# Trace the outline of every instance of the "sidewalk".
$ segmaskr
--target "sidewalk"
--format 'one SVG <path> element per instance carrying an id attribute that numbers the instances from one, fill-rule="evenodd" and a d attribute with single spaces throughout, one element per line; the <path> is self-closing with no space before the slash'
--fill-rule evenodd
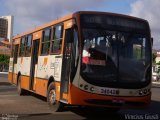
<path id="1" fill-rule="evenodd" d="M 159 84 L 160 86 L 160 81 L 156 81 L 158 82 L 152 82 L 152 84 Z"/>
<path id="2" fill-rule="evenodd" d="M 0 72 L 0 85 L 10 85 L 9 81 L 8 80 L 8 72 Z"/>
<path id="3" fill-rule="evenodd" d="M 0 72 L 0 74 L 8 74 L 8 72 Z"/>
<path id="4" fill-rule="evenodd" d="M 155 81 L 157 82 L 153 81 L 152 82 L 152 87 L 156 87 L 160 88 L 160 81 Z"/>

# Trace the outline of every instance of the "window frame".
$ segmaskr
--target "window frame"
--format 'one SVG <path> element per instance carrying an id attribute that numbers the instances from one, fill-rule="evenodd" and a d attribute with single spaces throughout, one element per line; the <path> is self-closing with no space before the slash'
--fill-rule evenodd
<path id="1" fill-rule="evenodd" d="M 50 48 L 51 44 L 50 43 L 52 35 L 52 27 L 48 27 L 46 28 L 42 31 L 42 35 L 41 46 L 40 55 L 42 56 L 49 55 L 50 51 Z M 48 41 L 44 41 L 45 33 L 46 30 L 50 30 L 49 33 L 49 40 Z M 43 45 L 48 43 L 49 44 L 48 51 L 47 53 L 44 53 L 43 49 Z"/>
<path id="2" fill-rule="evenodd" d="M 30 57 L 31 55 L 32 44 L 33 38 L 33 36 L 34 35 L 30 34 L 26 36 L 25 40 L 26 42 L 25 43 L 24 50 L 25 48 L 24 56 L 26 57 Z M 28 46 L 28 42 L 29 38 L 28 40 L 29 36 L 31 36 L 31 41 L 30 46 Z M 30 51 L 27 51 L 28 49 L 26 48 L 30 48 Z M 26 53 L 28 52 L 28 54 Z"/>
<path id="3" fill-rule="evenodd" d="M 62 48 L 62 44 L 64 33 L 64 24 L 62 23 L 60 24 L 56 24 L 58 25 L 53 26 L 52 31 L 52 38 L 50 42 L 51 42 L 50 47 L 50 54 L 53 55 L 61 54 Z M 60 38 L 55 39 L 56 27 L 58 29 L 59 26 L 61 26 L 61 31 L 60 35 L 61 33 Z M 60 46 L 59 50 L 53 51 L 54 45 L 55 40 L 56 41 L 60 41 L 59 46 L 61 43 L 61 48 Z"/>
<path id="4" fill-rule="evenodd" d="M 19 54 L 18 55 L 19 57 L 24 57 L 25 56 L 25 44 L 26 44 L 26 36 L 21 37 L 21 40 L 20 39 Z M 24 39 L 24 43 L 22 44 L 22 41 Z M 22 47 L 23 47 L 23 51 L 22 51 Z M 23 45 L 23 46 L 22 46 Z"/>
<path id="5" fill-rule="evenodd" d="M 19 55 L 18 57 L 19 49 L 19 44 L 14 44 L 13 47 L 13 64 L 17 64 L 18 59 Z M 17 48 L 16 49 L 16 47 L 17 47 Z M 16 52 L 16 50 L 17 50 L 17 51 Z"/>

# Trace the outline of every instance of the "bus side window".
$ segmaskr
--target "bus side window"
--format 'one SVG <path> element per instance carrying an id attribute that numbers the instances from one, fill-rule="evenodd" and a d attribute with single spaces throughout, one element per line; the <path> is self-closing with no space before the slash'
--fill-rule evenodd
<path id="1" fill-rule="evenodd" d="M 79 51 L 78 37 L 78 34 L 77 29 L 74 29 L 73 33 L 74 32 L 73 34 L 74 38 L 73 45 L 74 43 L 73 47 L 74 45 L 73 50 L 73 57 L 75 60 L 74 59 L 75 63 L 74 61 L 74 67 L 76 67 L 78 63 Z"/>
<path id="2" fill-rule="evenodd" d="M 18 63 L 17 62 L 18 57 L 18 53 L 19 45 L 18 44 L 14 46 L 14 57 L 13 55 L 14 59 L 14 64 Z"/>
<path id="3" fill-rule="evenodd" d="M 41 55 L 47 55 L 49 52 L 50 45 L 51 33 L 51 28 L 47 28 L 49 29 L 45 29 L 43 32 L 43 36 L 41 46 Z"/>
<path id="4" fill-rule="evenodd" d="M 32 35 L 28 35 L 26 38 L 25 51 L 25 57 L 29 57 L 31 55 L 31 51 L 32 41 Z"/>
<path id="5" fill-rule="evenodd" d="M 25 37 L 22 37 L 21 40 L 20 47 L 20 51 L 19 56 L 22 57 L 24 56 L 25 48 Z"/>
<path id="6" fill-rule="evenodd" d="M 51 51 L 51 53 L 56 54 L 54 53 L 58 54 L 57 53 L 59 54 L 61 49 L 62 42 L 63 32 L 63 25 L 59 25 L 54 28 L 53 39 L 51 42 L 52 42 Z"/>

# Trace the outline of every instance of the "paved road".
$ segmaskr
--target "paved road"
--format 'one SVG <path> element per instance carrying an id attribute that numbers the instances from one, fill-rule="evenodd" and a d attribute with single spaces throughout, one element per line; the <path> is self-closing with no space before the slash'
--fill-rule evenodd
<path id="1" fill-rule="evenodd" d="M 133 118 L 131 119 L 144 119 L 149 117 L 153 117 L 149 119 L 151 119 L 160 120 L 160 87 L 154 85 L 152 89 L 152 100 L 151 104 L 148 109 L 142 110 L 122 110 L 120 111 L 116 114 L 109 114 L 105 113 L 101 110 L 92 112 L 86 116 L 81 113 L 79 109 L 75 108 L 70 109 L 67 111 L 56 113 L 49 109 L 49 108 L 44 98 L 39 96 L 34 95 L 24 96 L 19 96 L 16 91 L 16 87 L 12 85 L 7 84 L 3 83 L 7 81 L 7 75 L 0 75 L 0 117 L 1 115 L 0 119 L 5 118 L 7 116 L 11 118 L 17 118 L 21 120 L 36 120 L 34 119 L 43 120 L 89 120 L 87 119 L 95 120 L 99 120 L 103 118 L 101 117 L 104 117 L 109 120 L 117 120 L 122 119 L 122 120 L 126 119 L 127 120 L 127 115 L 134 115 L 132 116 Z"/>

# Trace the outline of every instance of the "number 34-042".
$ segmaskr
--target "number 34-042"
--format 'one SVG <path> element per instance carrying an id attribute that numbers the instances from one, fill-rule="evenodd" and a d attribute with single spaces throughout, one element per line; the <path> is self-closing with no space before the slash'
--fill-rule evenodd
<path id="1" fill-rule="evenodd" d="M 101 89 L 101 94 L 114 95 L 115 95 L 119 94 L 119 90 L 111 89 Z"/>

